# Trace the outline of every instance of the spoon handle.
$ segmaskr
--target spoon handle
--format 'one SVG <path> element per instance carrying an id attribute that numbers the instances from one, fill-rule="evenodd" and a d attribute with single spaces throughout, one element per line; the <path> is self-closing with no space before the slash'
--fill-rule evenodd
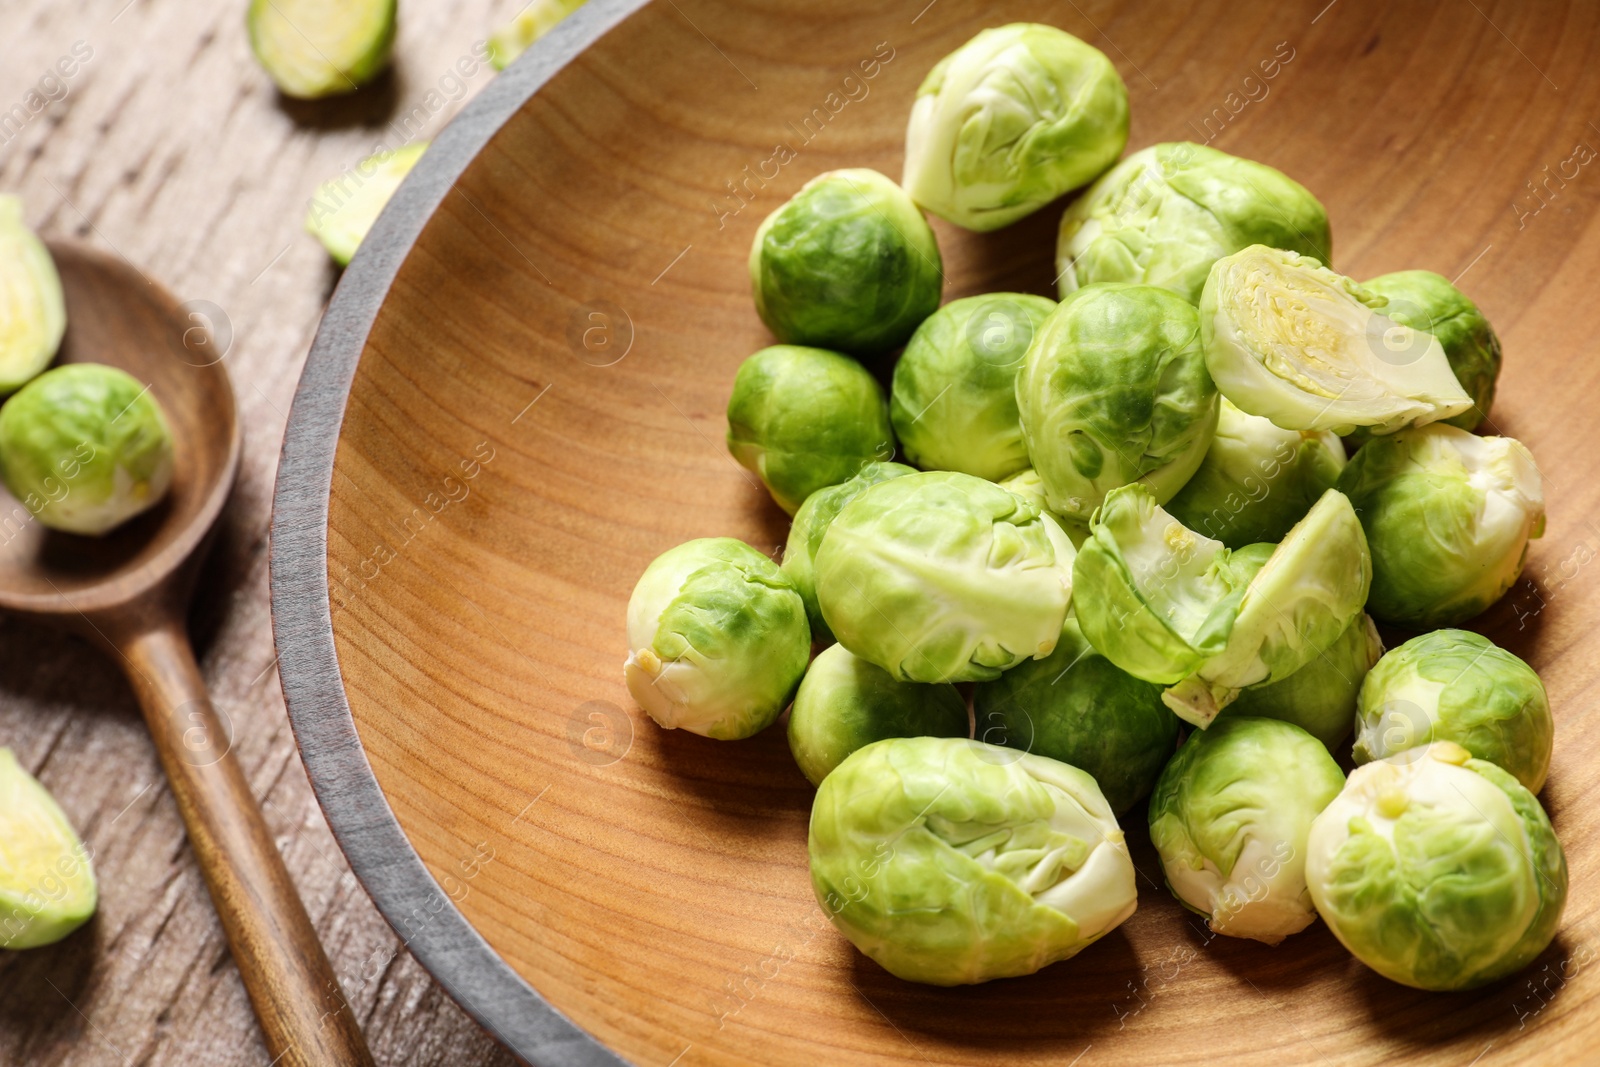
<path id="1" fill-rule="evenodd" d="M 264 820 L 255 798 L 231 751 L 231 733 L 221 725 L 208 697 L 181 621 L 163 620 L 118 642 L 125 670 L 136 693 L 238 967 L 260 1023 L 274 1067 L 371 1067 L 373 1059 Z"/>

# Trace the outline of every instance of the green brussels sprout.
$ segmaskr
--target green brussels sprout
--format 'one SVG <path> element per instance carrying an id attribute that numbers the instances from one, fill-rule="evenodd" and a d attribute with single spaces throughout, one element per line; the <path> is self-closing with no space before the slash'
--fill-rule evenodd
<path id="1" fill-rule="evenodd" d="M 1331 430 L 1344 436 L 1359 426 L 1380 434 L 1456 416 L 1470 409 L 1474 401 L 1460 386 L 1438 341 L 1430 335 L 1380 315 L 1386 301 L 1310 257 L 1257 244 L 1215 262 L 1207 279 L 1198 310 L 1206 364 L 1220 391 L 1243 411 L 1267 418 L 1286 430 Z"/>
<path id="2" fill-rule="evenodd" d="M 1085 770 L 1096 780 L 1113 813 L 1119 816 L 1148 794 L 1178 743 L 1178 719 L 1162 702 L 1161 687 L 1131 676 L 1100 655 L 1085 640 L 1075 619 L 1069 615 L 1054 651 L 1044 659 L 1028 661 L 974 688 L 974 710 L 978 740 L 1032 752 Z"/>
<path id="3" fill-rule="evenodd" d="M 814 491 L 844 482 L 873 460 L 888 460 L 895 450 L 883 390 L 869 372 L 852 358 L 821 349 L 779 344 L 761 350 L 744 360 L 737 373 L 727 408 L 727 446 L 737 462 L 759 476 L 776 502 L 791 516 Z"/>
<path id="4" fill-rule="evenodd" d="M 9 749 L 0 748 L 0 949 L 20 950 L 52 944 L 68 936 L 89 920 L 97 908 L 98 892 L 89 851 L 81 842 L 63 811 L 46 789 L 19 764 Z"/>
<path id="5" fill-rule="evenodd" d="M 900 347 L 939 305 L 943 284 L 942 261 L 933 231 L 907 193 L 884 175 L 868 169 L 847 169 L 820 174 L 763 221 L 755 237 L 749 260 L 756 310 L 779 341 L 834 349 L 858 356 L 872 356 Z"/>
<path id="6" fill-rule="evenodd" d="M 259 63 L 286 96 L 302 99 L 316 99 L 353 92 L 371 82 L 387 67 L 396 30 L 397 0 L 251 0 L 247 15 L 247 26 L 251 47 Z"/>
<path id="7" fill-rule="evenodd" d="M 919 737 L 883 740 L 856 751 L 822 781 L 812 809 L 808 842 L 813 892 L 835 926 L 856 947 L 898 978 L 947 987 L 1027 974 L 1074 955 L 1128 918 L 1136 908 L 1135 872 L 1122 832 L 1093 779 L 1081 770 L 1052 760 L 964 739 Z"/>
<path id="8" fill-rule="evenodd" d="M 1446 740 L 1354 769 L 1342 793 L 1313 822 L 1308 845 L 1307 879 L 1315 907 L 1335 935 L 1360 961 L 1392 981 L 1426 990 L 1460 990 L 1482 985 L 1522 969 L 1553 940 L 1566 899 L 1568 879 L 1564 852 L 1539 801 L 1510 774 Z"/>
<path id="9" fill-rule="evenodd" d="M 967 298 L 945 305 L 921 324 L 894 368 L 890 410 L 891 421 L 907 461 L 923 469 L 952 470 L 995 481 L 1027 468 L 1030 462 L 1018 415 L 1015 381 L 1039 325 L 1056 306 L 1054 300 L 1030 295 L 1004 293 Z"/>
<path id="10" fill-rule="evenodd" d="M 1204 364 L 1194 308 L 1174 294 L 1159 287 L 1097 284 L 1071 294 L 1043 323 L 1035 337 L 1015 386 L 1026 447 L 1042 480 L 1053 512 L 1075 522 L 1086 523 L 1111 489 L 1137 482 L 1148 486 L 1159 504 L 1168 501 L 1194 473 L 1206 454 L 1218 418 L 1218 395 Z"/>
<path id="11" fill-rule="evenodd" d="M 1103 176 L 1067 209 L 1061 220 L 1057 256 L 1058 284 L 1062 297 L 1086 285 L 1105 282 L 1131 282 L 1167 288 L 1197 305 L 1213 262 L 1255 244 L 1294 251 L 1328 262 L 1332 242 L 1323 205 L 1306 188 L 1269 166 L 1186 141 L 1153 145 L 1128 157 Z"/>
<path id="12" fill-rule="evenodd" d="M 623 667 L 626 685 L 639 706 L 665 729 L 681 728 L 715 739 L 730 740 L 754 736 L 779 717 L 800 681 L 809 661 L 810 641 L 803 602 L 793 584 L 770 559 L 748 545 L 733 538 L 703 538 L 675 547 L 654 560 L 638 580 L 627 607 L 627 634 L 631 650 Z"/>
<path id="13" fill-rule="evenodd" d="M 1030 467 L 999 482 L 1000 486 L 1034 504 L 1042 511 L 1050 512 L 1042 478 L 1034 468 Z M 1088 535 L 1088 524 L 1069 521 L 1051 512 L 1052 516 L 1067 534 L 1075 548 L 1080 547 Z"/>
<path id="14" fill-rule="evenodd" d="M 865 489 L 882 481 L 917 473 L 915 468 L 892 462 L 873 462 L 865 465 L 853 476 L 844 482 L 817 490 L 809 495 L 794 516 L 781 566 L 785 574 L 794 582 L 804 601 L 813 641 L 827 644 L 835 638 L 822 616 L 816 593 L 815 558 L 828 527 L 843 508 Z"/>
<path id="15" fill-rule="evenodd" d="M 1454 427 L 1435 424 L 1372 440 L 1360 448 L 1340 476 L 1338 486 L 1356 506 L 1372 552 L 1373 576 L 1369 612 L 1381 622 L 1418 631 L 1459 625 L 1492 605 L 1515 583 L 1523 568 L 1529 539 L 1542 536 L 1545 520 L 1541 478 L 1530 453 L 1519 441 L 1504 437 L 1481 438 Z"/>
<path id="16" fill-rule="evenodd" d="M 55 357 L 67 326 L 64 296 L 58 272 L 46 247 L 24 222 L 21 201 L 13 196 L 0 195 L 0 394 L 13 392 L 42 371 Z"/>
<path id="17" fill-rule="evenodd" d="M 1356 717 L 1358 694 L 1369 671 L 1384 653 L 1383 643 L 1370 616 L 1358 615 L 1341 637 L 1299 669 L 1277 682 L 1247 687 L 1219 713 L 1219 719 L 1246 716 L 1276 719 L 1292 723 L 1316 737 L 1330 752 L 1349 735 Z"/>
<path id="18" fill-rule="evenodd" d="M 952 684 L 927 685 L 897 681 L 881 669 L 836 644 L 820 653 L 807 671 L 794 698 L 788 726 L 788 743 L 799 767 L 811 783 L 816 786 L 850 754 L 872 742 L 890 738 L 930 736 L 967 738 L 970 729 L 966 701 Z"/>
<path id="19" fill-rule="evenodd" d="M 885 481 L 864 490 L 842 510 L 827 529 L 815 561 L 817 595 L 824 618 L 842 645 L 905 682 L 987 681 L 1026 659 L 1048 656 L 1060 635 L 1070 599 L 1074 546 L 1054 520 L 1036 506 L 990 482 L 955 472 L 926 472 Z"/>
<path id="20" fill-rule="evenodd" d="M 1327 432 L 1281 430 L 1268 419 L 1244 413 L 1225 398 L 1221 400 L 1215 434 L 1197 471 L 1164 507 L 1183 525 L 1234 548 L 1262 542 L 1279 542 L 1327 490 L 1333 487 L 1346 462 L 1346 451 L 1337 435 Z"/>
<path id="21" fill-rule="evenodd" d="M 1359 730 L 1353 752 L 1356 764 L 1365 764 L 1437 741 L 1451 741 L 1465 748 L 1474 758 L 1494 763 L 1517 778 L 1530 792 L 1538 793 L 1546 779 L 1553 746 L 1554 726 L 1546 692 L 1538 675 L 1527 663 L 1478 634 L 1454 629 L 1435 631 L 1409 640 L 1382 658 L 1363 683 L 1359 696 Z"/>
<path id="22" fill-rule="evenodd" d="M 1150 838 L 1158 851 L 1169 888 L 1184 906 L 1208 917 L 1208 924 L 1215 933 L 1276 944 L 1309 926 L 1316 918 L 1306 878 L 1307 841 L 1314 819 L 1340 793 L 1345 777 L 1321 743 L 1296 725 L 1274 719 L 1239 717 L 1220 720 L 1207 730 L 1191 734 L 1163 771 L 1149 803 Z"/>
<path id="23" fill-rule="evenodd" d="M 1096 177 L 1119 158 L 1129 136 L 1127 88 L 1108 58 L 1098 50 L 1052 25 L 1018 23 L 985 30 L 937 63 L 919 88 L 907 130 L 903 184 L 918 205 L 966 229 L 985 233 L 1008 225 Z"/>
<path id="24" fill-rule="evenodd" d="M 530 0 L 513 19 L 490 37 L 487 44 L 489 63 L 497 71 L 503 70 L 532 44 L 551 31 L 558 24 L 584 4 L 585 0 Z"/>
<path id="25" fill-rule="evenodd" d="M 1363 288 L 1388 300 L 1383 310 L 1385 316 L 1402 325 L 1431 334 L 1439 342 L 1458 382 L 1474 401 L 1472 408 L 1443 421 L 1464 430 L 1472 431 L 1483 421 L 1491 407 L 1502 360 L 1499 338 L 1477 306 L 1442 275 L 1424 270 L 1409 270 L 1382 275 L 1363 283 Z"/>
<path id="26" fill-rule="evenodd" d="M 388 202 L 429 146 L 429 142 L 416 142 L 391 152 L 380 153 L 358 163 L 354 174 L 346 174 L 323 184 L 312 199 L 305 224 L 306 231 L 318 239 L 338 265 L 347 266 Z"/>
<path id="27" fill-rule="evenodd" d="M 173 477 L 173 442 L 162 408 L 149 389 L 120 369 L 94 364 L 69 364 L 44 373 L 17 392 L 0 409 L 0 472 L 8 490 L 47 527 L 76 534 L 101 535 L 155 505 L 166 495 Z"/>

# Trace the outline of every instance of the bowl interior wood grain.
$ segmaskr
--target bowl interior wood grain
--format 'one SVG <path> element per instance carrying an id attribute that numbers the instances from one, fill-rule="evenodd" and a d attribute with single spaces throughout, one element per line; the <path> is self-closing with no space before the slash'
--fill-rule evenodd
<path id="1" fill-rule="evenodd" d="M 326 338 L 319 350 L 359 354 L 333 464 L 325 541 L 332 633 L 349 708 L 371 769 L 404 835 L 460 914 L 518 978 L 632 1064 L 853 1064 L 1456 1063 L 1567 1062 L 1597 1044 L 1596 879 L 1594 625 L 1600 600 L 1600 495 L 1594 467 L 1599 177 L 1582 167 L 1540 210 L 1527 185 L 1572 159 L 1575 142 L 1598 143 L 1595 10 L 1575 3 L 1475 7 L 1352 0 L 1289 5 L 803 0 L 678 0 L 644 6 L 553 75 L 470 160 L 429 157 L 418 174 L 461 173 L 424 220 L 421 197 L 401 197 L 373 240 L 415 242 L 358 259 L 335 305 L 371 302 L 371 331 Z M 987 24 L 1052 21 L 1108 52 L 1132 96 L 1131 147 L 1191 138 L 1277 166 L 1320 195 L 1334 220 L 1335 265 L 1357 277 L 1417 266 L 1457 277 L 1501 331 L 1507 362 L 1493 425 L 1527 442 L 1546 473 L 1551 519 L 1520 584 L 1476 626 L 1537 666 L 1558 718 L 1556 755 L 1544 797 L 1568 850 L 1573 885 L 1561 936 L 1524 976 L 1470 993 L 1434 996 L 1387 983 L 1353 960 L 1320 924 L 1277 948 L 1212 936 L 1166 892 L 1140 807 L 1123 819 L 1141 877 L 1137 915 L 1082 955 L 1031 977 L 948 991 L 898 982 L 853 950 L 828 924 L 810 892 L 804 848 L 811 789 L 794 766 L 780 725 L 745 743 L 720 743 L 654 727 L 622 687 L 624 604 L 651 558 L 688 538 L 730 534 L 777 554 L 787 520 L 724 449 L 724 405 L 739 361 L 771 340 L 752 309 L 745 260 L 758 222 L 812 175 L 862 165 L 899 177 L 905 121 L 917 86 L 934 62 Z M 1051 294 L 1057 204 L 995 235 L 973 236 L 936 221 L 952 297 L 1005 289 Z M 348 850 L 340 788 L 307 752 L 319 790 Z M 429 962 L 458 993 L 477 948 Z M 386 294 L 373 294 L 363 271 L 387 253 L 398 265 Z M 586 32 L 582 17 L 543 45 L 564 60 Z M 493 1026 L 507 1022 L 491 999 L 467 1005 Z M 385 908 L 402 934 L 419 921 Z"/>

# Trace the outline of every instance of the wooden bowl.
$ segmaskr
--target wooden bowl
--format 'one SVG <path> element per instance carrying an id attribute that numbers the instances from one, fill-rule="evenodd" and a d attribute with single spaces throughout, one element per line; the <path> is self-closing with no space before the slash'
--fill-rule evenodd
<path id="1" fill-rule="evenodd" d="M 1595 11 L 1581 4 L 1394 4 L 1364 0 L 1289 5 L 807 0 L 594 0 L 488 88 L 441 137 L 391 205 L 339 287 L 304 375 L 285 444 L 274 531 L 273 590 L 282 677 L 310 777 L 354 869 L 412 951 L 482 1023 L 533 1064 L 1021 1064 L 1574 1062 L 1600 1045 L 1596 777 L 1600 740 L 1592 630 L 1600 611 L 1600 487 L 1595 472 L 1600 172 L 1573 144 L 1600 144 Z M 1165 890 L 1140 809 L 1124 819 L 1141 876 L 1138 914 L 1084 954 L 1031 977 L 960 989 L 931 989 L 894 980 L 832 932 L 809 890 L 804 845 L 811 790 L 791 761 L 781 727 L 736 744 L 659 730 L 633 705 L 622 684 L 624 607 L 634 581 L 654 555 L 689 538 L 729 534 L 776 552 L 787 521 L 723 448 L 724 407 L 738 362 L 770 340 L 752 308 L 744 260 L 758 222 L 812 175 L 848 165 L 900 174 L 904 126 L 916 87 L 934 62 L 983 27 L 1026 18 L 1056 23 L 1104 49 L 1132 93 L 1132 148 L 1190 138 L 1277 166 L 1316 191 L 1332 214 L 1338 267 L 1358 277 L 1418 266 L 1456 277 L 1499 327 L 1507 358 L 1494 426 L 1527 442 L 1545 469 L 1551 516 L 1523 579 L 1480 627 L 1541 670 L 1557 713 L 1557 752 L 1544 798 L 1568 851 L 1573 886 L 1560 937 L 1523 975 L 1472 993 L 1433 996 L 1389 983 L 1353 960 L 1320 924 L 1277 948 L 1211 936 Z M 952 298 L 998 289 L 1051 293 L 1057 205 L 982 237 L 937 222 Z"/>

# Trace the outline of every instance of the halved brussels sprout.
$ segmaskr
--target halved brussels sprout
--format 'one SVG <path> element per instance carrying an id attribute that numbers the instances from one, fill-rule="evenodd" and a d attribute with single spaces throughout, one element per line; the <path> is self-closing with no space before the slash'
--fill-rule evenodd
<path id="1" fill-rule="evenodd" d="M 759 476 L 776 502 L 791 516 L 814 491 L 846 481 L 872 460 L 888 460 L 895 451 L 882 387 L 857 361 L 831 351 L 782 344 L 760 350 L 740 364 L 727 407 L 727 446 L 737 462 Z"/>
<path id="2" fill-rule="evenodd" d="M 1267 419 L 1245 413 L 1223 397 L 1215 434 L 1199 468 L 1164 507 L 1185 526 L 1236 549 L 1255 543 L 1280 541 L 1337 479 L 1346 462 L 1346 452 L 1338 436 L 1330 432 L 1282 430 Z"/>
<path id="3" fill-rule="evenodd" d="M 682 728 L 704 736 L 724 740 L 748 737 L 769 726 L 783 711 L 806 669 L 811 649 L 803 602 L 793 584 L 770 559 L 743 542 L 730 538 L 703 538 L 673 548 L 653 561 L 636 584 L 627 608 L 627 629 L 630 651 L 623 668 L 627 687 L 639 706 L 665 729 Z"/>
<path id="4" fill-rule="evenodd" d="M 1342 435 L 1357 427 L 1368 427 L 1377 435 L 1456 416 L 1471 408 L 1473 399 L 1462 390 L 1437 339 L 1379 314 L 1386 301 L 1306 255 L 1255 245 L 1215 262 L 1200 300 L 1199 317 L 1206 364 L 1219 389 L 1239 408 L 1290 430 L 1331 430 Z"/>
<path id="5" fill-rule="evenodd" d="M 966 738 L 970 730 L 966 701 L 952 684 L 928 685 L 897 681 L 880 668 L 850 653 L 843 646 L 834 645 L 818 655 L 807 671 L 795 696 L 788 726 L 788 742 L 798 765 L 812 785 L 817 785 L 849 755 L 868 744 L 882 739 L 925 736 Z"/>
<path id="6" fill-rule="evenodd" d="M 828 527 L 844 506 L 868 487 L 889 479 L 917 473 L 913 468 L 897 463 L 873 462 L 865 465 L 847 481 L 817 490 L 809 495 L 794 515 L 782 563 L 782 570 L 794 583 L 804 601 L 813 641 L 827 644 L 833 641 L 833 635 L 822 616 L 816 595 L 815 558 Z"/>
<path id="7" fill-rule="evenodd" d="M 813 892 L 837 929 L 861 951 L 899 978 L 947 987 L 1027 974 L 1074 955 L 1128 918 L 1136 908 L 1135 871 L 1120 829 L 1093 778 L 1079 769 L 1042 757 L 957 738 L 908 738 L 879 741 L 857 751 L 822 781 L 812 809 L 808 845 Z"/>
<path id="8" fill-rule="evenodd" d="M 764 220 L 755 237 L 749 260 L 756 310 L 779 341 L 839 350 L 858 356 L 876 355 L 900 347 L 939 305 L 943 284 L 942 261 L 933 231 L 909 196 L 887 177 L 870 169 L 849 169 L 820 174 Z"/>
<path id="9" fill-rule="evenodd" d="M 347 266 L 388 202 L 429 146 L 429 142 L 417 142 L 393 151 L 374 155 L 358 164 L 353 175 L 347 174 L 323 184 L 312 199 L 305 224 L 306 230 L 320 241 L 337 265 Z"/>
<path id="10" fill-rule="evenodd" d="M 488 41 L 489 64 L 497 71 L 503 70 L 532 44 L 549 32 L 558 24 L 584 4 L 587 0 L 529 0 L 512 21 L 493 34 Z"/>
<path id="11" fill-rule="evenodd" d="M 396 29 L 397 0 L 251 0 L 247 16 L 249 38 L 257 60 L 285 95 L 296 98 L 315 99 L 353 92 L 375 79 L 388 64 Z"/>
<path id="12" fill-rule="evenodd" d="M 1359 615 L 1336 642 L 1312 658 L 1306 665 L 1277 682 L 1247 687 L 1219 713 L 1219 719 L 1247 716 L 1277 719 L 1292 723 L 1318 738 L 1330 752 L 1349 735 L 1356 718 L 1358 695 L 1369 671 L 1384 653 L 1383 643 L 1370 616 Z"/>
<path id="13" fill-rule="evenodd" d="M 1002 487 L 1039 507 L 1041 511 L 1050 512 L 1043 481 L 1036 470 L 1030 467 L 997 483 Z M 1088 535 L 1088 524 L 1069 521 L 1051 511 L 1051 515 L 1067 534 L 1075 548 L 1080 547 Z"/>
<path id="14" fill-rule="evenodd" d="M 19 764 L 9 749 L 0 748 L 0 948 L 18 950 L 48 945 L 62 940 L 90 919 L 97 907 L 98 895 L 89 852 L 50 793 Z"/>
<path id="15" fill-rule="evenodd" d="M 1408 270 L 1383 275 L 1362 283 L 1365 290 L 1387 299 L 1383 315 L 1402 325 L 1431 334 L 1440 343 L 1457 381 L 1474 401 L 1472 408 L 1443 421 L 1464 430 L 1472 431 L 1485 419 L 1492 403 L 1502 360 L 1500 340 L 1478 307 L 1442 275 L 1426 270 Z"/>
<path id="16" fill-rule="evenodd" d="M 1054 651 L 1047 658 L 1021 663 L 991 682 L 980 683 L 973 692 L 977 739 L 1055 759 L 1088 772 L 1100 787 L 1113 813 L 1120 815 L 1149 793 L 1177 744 L 1178 719 L 1162 702 L 1160 687 L 1127 674 L 1097 652 L 1085 640 L 1075 619 L 1069 615 Z"/>
<path id="17" fill-rule="evenodd" d="M 1308 190 L 1272 167 L 1187 141 L 1153 145 L 1129 156 L 1101 178 L 1066 210 L 1061 220 L 1057 257 L 1058 283 L 1062 297 L 1083 286 L 1103 282 L 1129 282 L 1159 286 L 1177 293 L 1191 303 L 1198 303 L 1213 262 L 1255 244 L 1294 251 L 1328 262 L 1331 240 L 1325 209 Z"/>
<path id="18" fill-rule="evenodd" d="M 1025 659 L 1045 657 L 1054 649 L 1065 619 L 1072 586 L 1073 545 L 1055 521 L 1036 506 L 990 482 L 955 472 L 926 472 L 882 482 L 863 491 L 842 510 L 827 529 L 815 562 L 817 595 L 824 618 L 842 645 L 905 682 L 988 681 Z"/>
<path id="19" fill-rule="evenodd" d="M 1545 519 L 1541 477 L 1530 453 L 1519 441 L 1504 437 L 1481 438 L 1448 425 L 1429 425 L 1367 442 L 1355 455 L 1339 478 L 1338 486 L 1356 506 L 1372 552 L 1373 578 L 1369 611 L 1381 622 L 1416 630 L 1456 626 L 1486 610 L 1514 584 L 1523 569 L 1529 539 L 1542 536 Z"/>
<path id="20" fill-rule="evenodd" d="M 1018 23 L 984 30 L 938 63 L 919 88 L 907 131 L 903 185 L 921 207 L 970 230 L 984 232 L 1006 226 L 1098 176 L 1119 157 L 1128 139 L 1128 90 L 1105 54 L 1060 29 L 1042 24 Z"/>
<path id="21" fill-rule="evenodd" d="M 1359 733 L 1354 746 L 1354 762 L 1362 765 L 1437 741 L 1451 741 L 1464 747 L 1474 758 L 1492 762 L 1517 778 L 1531 792 L 1538 793 L 1546 779 L 1553 746 L 1554 726 L 1544 686 L 1536 672 L 1521 659 L 1478 634 L 1454 629 L 1431 632 L 1406 642 L 1382 658 L 1361 687 L 1359 702 Z"/>
<path id="22" fill-rule="evenodd" d="M 48 250 L 24 222 L 21 200 L 13 196 L 0 195 L 0 393 L 12 393 L 42 371 L 54 358 L 60 346 L 66 326 L 64 296 L 59 276 Z"/>
<path id="23" fill-rule="evenodd" d="M 1204 364 L 1194 308 L 1168 290 L 1148 286 L 1098 285 L 1072 293 L 1040 326 L 1016 383 L 1017 400 L 1028 452 L 1044 483 L 1052 511 L 1072 521 L 1087 522 L 1110 490 L 1138 481 L 1148 486 L 1159 504 L 1171 498 L 1192 475 L 1206 454 L 1217 421 L 1218 395 Z"/>
<path id="24" fill-rule="evenodd" d="M 1307 839 L 1315 818 L 1338 795 L 1345 782 L 1342 772 L 1320 742 L 1295 725 L 1273 719 L 1243 717 L 1226 719 L 1189 736 L 1162 773 L 1149 804 L 1150 832 L 1171 891 L 1187 907 L 1208 917 L 1208 926 L 1217 933 L 1275 944 L 1310 925 L 1316 917 L 1306 879 Z"/>
<path id="25" fill-rule="evenodd" d="M 1312 823 L 1306 876 L 1316 908 L 1337 938 L 1362 962 L 1393 981 L 1425 990 L 1461 990 L 1485 984 L 1524 968 L 1553 940 L 1566 899 L 1568 878 L 1563 850 L 1540 803 L 1513 776 L 1446 740 L 1354 769 L 1342 793 Z"/>
<path id="26" fill-rule="evenodd" d="M 100 535 L 159 503 L 170 487 L 174 466 L 173 442 L 164 413 L 148 387 L 120 369 L 96 364 L 69 364 L 49 370 L 18 391 L 0 409 L 0 472 L 9 491 L 47 527 L 78 534 Z"/>
<path id="27" fill-rule="evenodd" d="M 895 367 L 889 414 L 906 459 L 922 469 L 953 470 L 996 481 L 1028 467 L 1029 457 L 1018 415 L 1015 382 L 1036 331 L 1056 305 L 1046 298 L 1022 294 L 1001 293 L 957 300 L 941 308 L 920 325 Z"/>

